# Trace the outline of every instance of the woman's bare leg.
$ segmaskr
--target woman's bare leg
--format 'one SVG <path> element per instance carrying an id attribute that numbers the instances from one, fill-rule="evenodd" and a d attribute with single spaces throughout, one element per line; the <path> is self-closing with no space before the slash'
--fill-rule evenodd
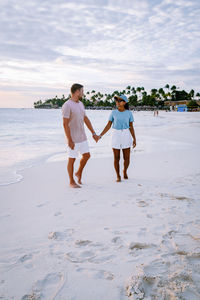
<path id="1" fill-rule="evenodd" d="M 125 148 L 127 149 L 122 149 L 123 153 L 124 163 L 124 168 L 123 172 L 124 176 L 124 179 L 128 179 L 127 170 L 129 166 L 130 162 L 130 148 Z"/>
<path id="2" fill-rule="evenodd" d="M 115 181 L 119 182 L 121 181 L 120 170 L 119 162 L 120 160 L 120 149 L 114 149 L 113 147 L 114 161 L 114 166 L 117 176 L 117 180 Z"/>

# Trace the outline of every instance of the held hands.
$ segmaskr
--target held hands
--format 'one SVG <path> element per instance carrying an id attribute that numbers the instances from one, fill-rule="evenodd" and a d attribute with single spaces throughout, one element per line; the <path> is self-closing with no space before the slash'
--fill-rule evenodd
<path id="1" fill-rule="evenodd" d="M 98 136 L 95 134 L 94 133 L 93 138 L 96 142 L 97 144 L 98 140 Z"/>
<path id="2" fill-rule="evenodd" d="M 101 137 L 99 134 L 99 136 L 95 134 L 94 136 L 93 134 L 93 137 L 96 142 L 97 143 Z"/>
<path id="3" fill-rule="evenodd" d="M 97 137 L 97 142 L 101 139 L 101 135 L 100 135 L 98 136 Z"/>

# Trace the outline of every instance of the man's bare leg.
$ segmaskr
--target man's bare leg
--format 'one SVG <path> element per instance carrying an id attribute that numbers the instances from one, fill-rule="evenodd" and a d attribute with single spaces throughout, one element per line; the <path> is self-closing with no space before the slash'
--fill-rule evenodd
<path id="1" fill-rule="evenodd" d="M 88 152 L 89 153 L 84 153 L 82 156 L 82 157 L 80 161 L 79 169 L 78 170 L 75 174 L 78 180 L 78 183 L 81 184 L 82 184 L 81 180 L 82 176 L 82 173 L 85 166 L 87 162 L 90 157 L 90 153 Z"/>
<path id="2" fill-rule="evenodd" d="M 79 186 L 75 181 L 73 176 L 74 168 L 74 163 L 76 159 L 74 158 L 69 158 L 68 160 L 68 164 L 67 168 L 69 176 L 70 182 L 70 187 L 75 188 L 80 188 L 80 184 Z"/>
<path id="3" fill-rule="evenodd" d="M 115 181 L 119 182 L 121 181 L 120 170 L 119 162 L 120 160 L 120 149 L 114 149 L 113 147 L 114 161 L 114 166 L 117 176 L 117 180 Z"/>
<path id="4" fill-rule="evenodd" d="M 125 148 L 127 149 L 122 149 L 123 153 L 124 163 L 124 168 L 123 172 L 124 176 L 124 179 L 128 179 L 127 171 L 130 161 L 130 148 Z"/>

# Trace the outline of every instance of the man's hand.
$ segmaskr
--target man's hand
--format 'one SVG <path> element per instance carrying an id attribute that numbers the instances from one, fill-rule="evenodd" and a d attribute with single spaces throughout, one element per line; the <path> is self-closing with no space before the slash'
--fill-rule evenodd
<path id="1" fill-rule="evenodd" d="M 75 146 L 74 142 L 71 140 L 68 141 L 68 146 L 73 150 Z"/>
<path id="2" fill-rule="evenodd" d="M 136 140 L 133 140 L 133 148 L 137 147 L 136 146 Z"/>
<path id="3" fill-rule="evenodd" d="M 94 137 L 93 138 L 96 142 L 97 143 L 99 139 L 99 138 L 96 134 L 92 136 Z"/>

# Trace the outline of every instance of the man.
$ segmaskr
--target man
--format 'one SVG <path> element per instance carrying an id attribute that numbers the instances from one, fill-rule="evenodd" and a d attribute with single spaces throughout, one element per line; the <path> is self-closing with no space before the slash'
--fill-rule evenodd
<path id="1" fill-rule="evenodd" d="M 88 128 L 91 132 L 95 141 L 97 142 L 98 138 L 94 130 L 90 121 L 86 115 L 84 105 L 80 100 L 83 96 L 83 86 L 80 84 L 74 83 L 71 88 L 71 98 L 63 104 L 62 108 L 63 120 L 63 124 L 65 132 L 68 142 L 68 154 L 69 156 L 67 169 L 68 171 L 70 182 L 70 187 L 75 188 L 80 188 L 81 181 L 82 175 L 83 170 L 87 162 L 90 157 L 89 148 L 87 138 L 85 133 L 84 122 Z M 74 164 L 77 157 L 80 152 L 82 156 L 80 162 L 79 169 L 75 174 L 79 184 L 77 184 L 74 179 L 73 172 L 74 174 Z"/>

